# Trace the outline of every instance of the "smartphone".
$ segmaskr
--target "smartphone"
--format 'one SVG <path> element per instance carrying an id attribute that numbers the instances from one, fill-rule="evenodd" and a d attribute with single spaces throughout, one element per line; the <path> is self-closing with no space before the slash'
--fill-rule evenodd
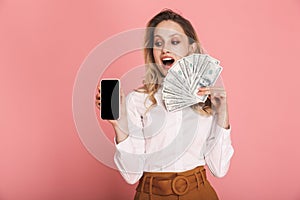
<path id="1" fill-rule="evenodd" d="M 101 90 L 101 118 L 105 120 L 118 120 L 120 116 L 120 80 L 118 79 L 102 79 L 101 82 L 100 86 Z"/>

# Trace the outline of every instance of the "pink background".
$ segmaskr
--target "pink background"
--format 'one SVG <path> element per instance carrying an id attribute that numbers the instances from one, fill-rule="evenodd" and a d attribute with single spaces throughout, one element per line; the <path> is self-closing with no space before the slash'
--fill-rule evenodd
<path id="1" fill-rule="evenodd" d="M 300 199 L 300 179 L 299 116 L 299 106 L 300 96 L 297 88 L 299 84 L 300 20 L 300 0 L 263 0 L 245 1 L 235 0 L 223 1 L 219 0 L 207 1 L 161 0 L 96 1 L 18 0 L 1 0 L 0 5 L 0 92 L 0 200 L 40 200 L 69 199 L 78 200 L 121 199 L 133 199 L 135 185 L 127 185 L 117 171 L 109 168 L 98 161 L 88 152 L 79 139 L 72 116 L 72 91 L 77 72 L 84 59 L 95 46 L 109 37 L 122 31 L 143 27 L 152 16 L 164 8 L 173 8 L 191 21 L 207 51 L 212 55 L 220 59 L 224 69 L 222 75 L 227 89 L 232 129 L 232 136 L 235 152 L 229 173 L 222 180 L 209 176 L 221 199 L 228 200 L 250 199 L 275 200 L 283 199 L 296 200 Z M 125 69 L 142 63 L 142 56 L 135 54 L 123 58 Z M 114 136 L 111 132 L 110 139 Z"/>

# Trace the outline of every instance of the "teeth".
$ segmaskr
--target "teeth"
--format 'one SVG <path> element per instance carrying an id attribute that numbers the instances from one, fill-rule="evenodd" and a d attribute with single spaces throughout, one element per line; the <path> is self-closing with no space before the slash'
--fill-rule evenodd
<path id="1" fill-rule="evenodd" d="M 174 59 L 170 58 L 164 58 L 161 60 L 166 61 L 170 61 Z"/>

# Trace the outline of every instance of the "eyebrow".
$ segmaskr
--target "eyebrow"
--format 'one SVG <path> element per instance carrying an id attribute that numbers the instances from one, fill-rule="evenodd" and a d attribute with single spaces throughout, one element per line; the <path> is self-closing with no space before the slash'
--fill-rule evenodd
<path id="1" fill-rule="evenodd" d="M 182 37 L 182 34 L 175 33 L 171 35 L 168 37 L 172 37 L 178 35 L 176 36 Z M 160 35 L 156 34 L 155 33 L 154 37 L 158 37 L 162 38 Z"/>

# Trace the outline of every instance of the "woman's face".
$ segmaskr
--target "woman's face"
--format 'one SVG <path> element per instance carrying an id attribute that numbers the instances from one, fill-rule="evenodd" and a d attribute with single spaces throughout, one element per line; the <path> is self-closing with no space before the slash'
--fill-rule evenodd
<path id="1" fill-rule="evenodd" d="M 167 72 L 177 60 L 183 57 L 188 55 L 194 51 L 193 46 L 189 44 L 188 38 L 185 34 L 181 26 L 177 23 L 170 20 L 166 20 L 159 23 L 156 27 L 154 33 L 154 38 L 153 53 L 156 65 L 161 73 L 166 77 Z"/>

